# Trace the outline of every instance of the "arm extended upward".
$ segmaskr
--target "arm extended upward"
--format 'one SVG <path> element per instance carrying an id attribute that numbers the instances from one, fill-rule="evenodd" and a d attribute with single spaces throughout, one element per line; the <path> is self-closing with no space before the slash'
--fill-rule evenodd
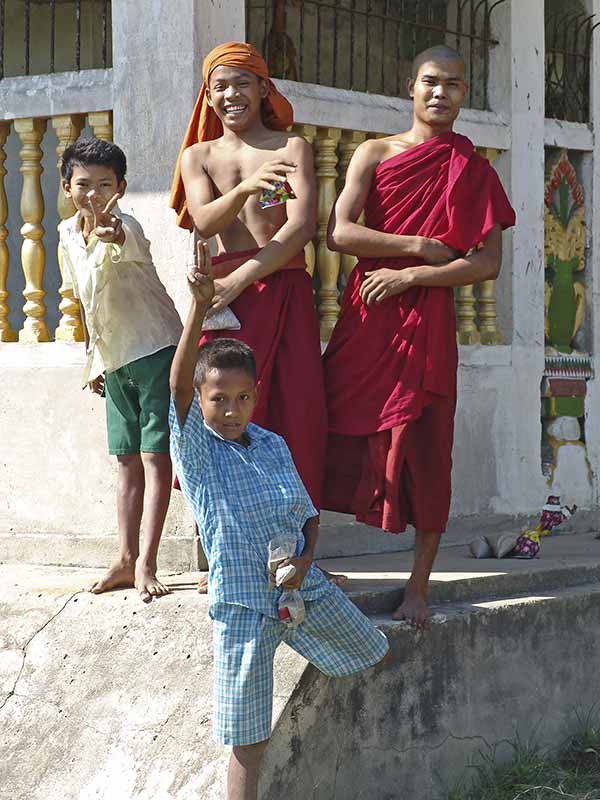
<path id="1" fill-rule="evenodd" d="M 194 376 L 198 352 L 198 342 L 201 336 L 204 318 L 214 296 L 214 283 L 212 277 L 212 269 L 207 244 L 203 242 L 198 242 L 198 264 L 195 270 L 188 275 L 188 284 L 192 297 L 187 319 L 171 365 L 170 378 L 170 388 L 180 426 L 184 425 L 191 404 L 194 398 Z"/>
<path id="2" fill-rule="evenodd" d="M 328 249 L 349 254 L 361 258 L 384 258 L 415 257 L 432 264 L 447 261 L 454 257 L 455 253 L 438 240 L 420 236 L 399 235 L 375 230 L 356 223 L 363 210 L 369 194 L 375 170 L 381 159 L 381 142 L 368 140 L 358 147 L 350 163 L 344 187 L 332 211 L 328 228 Z"/>

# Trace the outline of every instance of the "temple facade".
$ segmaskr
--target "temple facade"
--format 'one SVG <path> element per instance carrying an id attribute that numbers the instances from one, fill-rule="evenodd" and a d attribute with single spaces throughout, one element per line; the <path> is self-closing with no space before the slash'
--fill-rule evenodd
<path id="1" fill-rule="evenodd" d="M 173 166 L 201 81 L 201 59 L 216 43 L 247 39 L 263 52 L 278 85 L 295 107 L 295 129 L 313 143 L 318 181 L 318 232 L 305 254 L 314 282 L 324 348 L 337 318 L 342 290 L 355 259 L 327 250 L 326 223 L 355 148 L 365 139 L 400 131 L 410 126 L 412 108 L 405 89 L 413 54 L 433 44 L 447 43 L 465 55 L 469 85 L 468 103 L 456 125 L 495 166 L 517 213 L 517 226 L 505 234 L 503 266 L 498 280 L 456 290 L 456 307 L 460 363 L 454 463 L 453 536 L 467 535 L 480 525 L 536 513 L 550 493 L 593 513 L 600 503 L 600 394 L 596 377 L 600 347 L 600 147 L 595 138 L 595 121 L 600 115 L 600 33 L 593 31 L 600 16 L 600 0 L 564 4 L 539 0 L 441 0 L 437 2 L 386 0 L 177 0 L 12 3 L 0 2 L 0 222 L 0 557 L 95 565 L 107 559 L 116 525 L 113 499 L 116 470 L 106 452 L 103 400 L 80 389 L 84 344 L 77 300 L 63 287 L 57 255 L 57 223 L 74 212 L 59 190 L 57 161 L 68 144 L 85 134 L 114 139 L 128 157 L 128 191 L 120 206 L 138 216 L 150 241 L 159 273 L 183 315 L 187 301 L 185 278 L 193 247 L 191 235 L 178 229 L 167 205 Z M 162 547 L 165 561 L 174 566 L 194 562 L 196 551 L 192 522 L 179 495 L 173 498 Z"/>

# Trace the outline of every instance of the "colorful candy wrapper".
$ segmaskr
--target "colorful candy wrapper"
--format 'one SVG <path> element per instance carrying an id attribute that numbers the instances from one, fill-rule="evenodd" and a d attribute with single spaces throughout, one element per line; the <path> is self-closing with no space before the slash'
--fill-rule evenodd
<path id="1" fill-rule="evenodd" d="M 259 207 L 263 209 L 284 203 L 291 199 L 296 199 L 296 196 L 290 185 L 287 181 L 279 181 L 274 182 L 275 190 L 264 190 L 260 196 L 258 202 Z"/>
<path id="2" fill-rule="evenodd" d="M 535 558 L 539 553 L 541 537 L 551 534 L 552 530 L 571 517 L 578 507 L 561 506 L 559 496 L 549 496 L 546 503 L 543 507 L 539 524 L 533 529 L 524 532 L 517 540 L 514 550 L 510 553 L 510 557 L 525 559 Z"/>

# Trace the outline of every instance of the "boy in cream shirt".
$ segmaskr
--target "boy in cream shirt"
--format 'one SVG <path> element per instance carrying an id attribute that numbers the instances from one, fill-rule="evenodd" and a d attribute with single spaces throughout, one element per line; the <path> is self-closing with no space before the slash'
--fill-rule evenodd
<path id="1" fill-rule="evenodd" d="M 117 509 L 119 533 L 119 556 L 104 576 L 89 588 L 94 594 L 134 584 L 144 602 L 169 591 L 156 577 L 158 547 L 170 498 L 171 468 L 169 453 L 169 369 L 183 327 L 173 303 L 157 275 L 142 227 L 134 218 L 117 210 L 116 202 L 125 192 L 126 157 L 119 147 L 102 139 L 81 140 L 64 150 L 61 169 L 63 190 L 77 208 L 77 213 L 59 225 L 64 284 L 79 298 L 86 340 L 87 358 L 82 384 L 106 398 L 109 453 L 118 459 Z M 143 510 L 145 514 L 144 546 L 140 553 L 139 535 Z"/>

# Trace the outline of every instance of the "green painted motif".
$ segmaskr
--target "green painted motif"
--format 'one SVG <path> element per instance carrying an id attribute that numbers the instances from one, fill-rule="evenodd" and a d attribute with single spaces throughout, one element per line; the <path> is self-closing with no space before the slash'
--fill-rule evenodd
<path id="1" fill-rule="evenodd" d="M 585 231 L 583 212 L 583 193 L 567 154 L 564 150 L 552 170 L 545 191 L 545 250 L 547 274 L 546 309 L 546 333 L 548 345 L 562 353 L 572 353 L 572 340 L 583 319 L 584 299 L 583 286 L 574 280 L 574 272 L 584 269 Z"/>

